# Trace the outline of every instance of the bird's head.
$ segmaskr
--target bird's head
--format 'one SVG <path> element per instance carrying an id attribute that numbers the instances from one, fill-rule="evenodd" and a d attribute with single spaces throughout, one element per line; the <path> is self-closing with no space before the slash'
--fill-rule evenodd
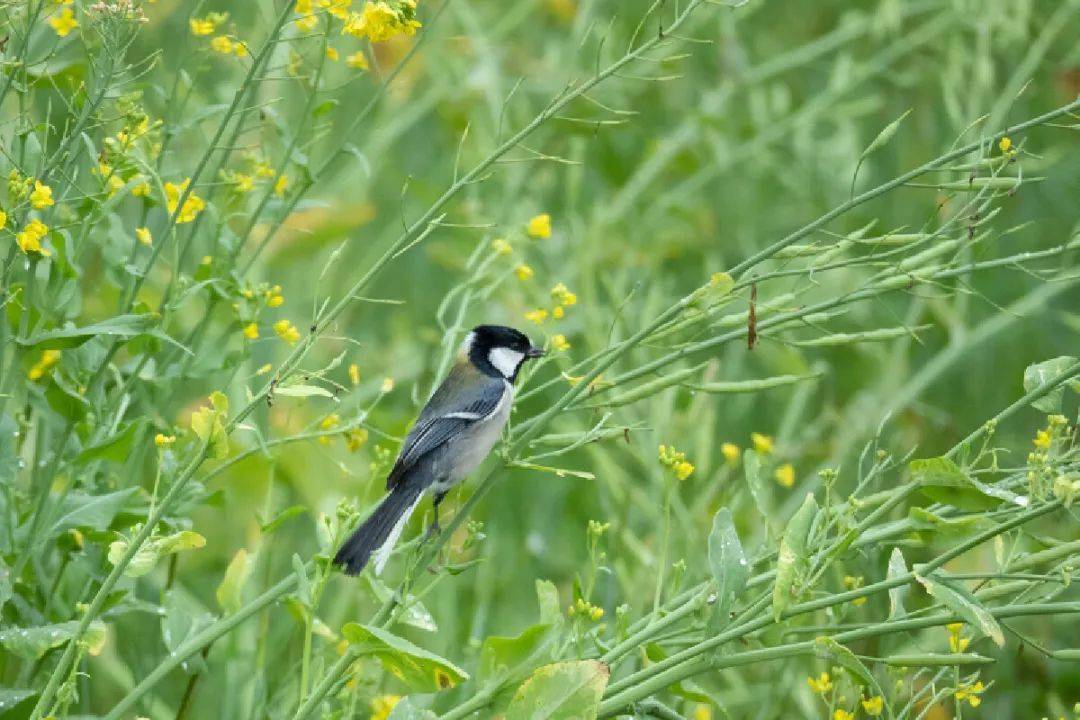
<path id="1" fill-rule="evenodd" d="M 510 382 L 514 381 L 521 366 L 525 361 L 543 356 L 544 352 L 541 348 L 534 346 L 525 334 L 511 327 L 495 325 L 481 325 L 472 329 L 466 337 L 461 347 L 461 353 L 480 371 L 492 376 L 504 378 Z"/>

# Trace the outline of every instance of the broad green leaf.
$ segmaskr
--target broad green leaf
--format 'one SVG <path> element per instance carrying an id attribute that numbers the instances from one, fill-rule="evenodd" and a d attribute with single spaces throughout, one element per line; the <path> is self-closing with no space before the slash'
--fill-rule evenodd
<path id="1" fill-rule="evenodd" d="M 598 707 L 609 677 L 609 668 L 598 660 L 579 660 L 552 664 L 539 668 L 518 689 L 506 711 L 505 720 L 593 720 L 597 715 Z"/>
<path id="2" fill-rule="evenodd" d="M 96 460 L 106 460 L 119 463 L 125 462 L 130 455 L 133 443 L 142 424 L 141 422 L 135 421 L 128 424 L 119 432 L 97 444 L 85 448 L 78 456 L 77 462 L 84 463 Z"/>
<path id="3" fill-rule="evenodd" d="M 163 612 L 161 618 L 162 639 L 166 648 L 171 652 L 175 652 L 184 642 L 201 631 L 214 622 L 215 618 L 199 600 L 181 588 L 175 587 L 167 591 L 163 603 Z M 203 671 L 206 666 L 200 653 L 195 653 L 183 661 L 182 668 L 189 673 Z"/>
<path id="4" fill-rule="evenodd" d="M 91 495 L 75 492 L 69 493 L 62 503 L 59 516 L 51 531 L 52 536 L 72 528 L 85 527 L 100 531 L 106 530 L 126 502 L 137 492 L 137 488 L 128 488 L 117 492 L 100 495 Z"/>
<path id="5" fill-rule="evenodd" d="M 906 616 L 904 601 L 909 591 L 908 583 L 892 588 L 888 591 L 889 597 L 889 619 L 897 619 Z M 894 547 L 888 562 L 886 580 L 892 580 L 904 576 L 909 572 L 903 553 L 898 547 Z"/>
<path id="6" fill-rule="evenodd" d="M 504 682 L 520 682 L 535 668 L 543 663 L 551 660 L 551 646 L 555 637 L 550 624 L 535 624 L 514 637 L 488 636 L 482 644 L 477 672 L 477 681 L 482 686 L 491 681 Z"/>
<path id="7" fill-rule="evenodd" d="M 778 622 L 792 599 L 796 581 L 799 573 L 806 563 L 810 530 L 818 511 L 818 506 L 812 494 L 808 493 L 804 502 L 792 517 L 786 527 L 779 547 L 777 571 L 773 592 L 772 609 L 774 620 Z"/>
<path id="8" fill-rule="evenodd" d="M 1077 358 L 1069 356 L 1061 356 L 1056 358 L 1030 365 L 1025 370 L 1023 377 L 1023 385 L 1025 392 L 1030 392 L 1041 386 L 1054 381 L 1070 366 L 1076 362 Z M 1064 383 L 1055 388 L 1039 399 L 1030 404 L 1035 408 L 1046 413 L 1056 413 L 1060 411 L 1064 388 Z M 1067 383 L 1074 392 L 1080 392 L 1080 380 L 1075 379 Z"/>
<path id="9" fill-rule="evenodd" d="M 711 573 L 716 584 L 717 598 L 715 609 L 716 617 L 722 621 L 731 605 L 742 593 L 749 578 L 749 565 L 733 522 L 730 510 L 724 506 L 718 510 L 714 517 L 711 531 L 708 540 L 708 557 Z"/>
<path id="10" fill-rule="evenodd" d="M 39 691 L 35 689 L 0 688 L 0 714 L 4 713 L 12 709 L 22 702 L 29 698 L 36 696 Z"/>
<path id="11" fill-rule="evenodd" d="M 72 639 L 78 626 L 78 621 L 69 621 L 63 623 L 25 628 L 13 627 L 0 631 L 0 646 L 17 656 L 27 660 L 38 660 L 49 650 L 65 643 Z M 87 629 L 82 642 L 88 646 L 93 654 L 99 651 L 106 637 L 106 626 L 100 621 L 93 621 Z"/>
<path id="12" fill-rule="evenodd" d="M 925 576 L 917 573 L 916 578 L 932 596 L 971 625 L 989 637 L 1000 647 L 1004 645 L 1004 635 L 998 623 L 991 613 L 969 592 L 958 584 L 947 583 L 942 577 L 933 575 Z"/>
<path id="13" fill-rule="evenodd" d="M 920 491 L 930 499 L 965 510 L 977 511 L 995 508 L 1000 504 L 998 499 L 988 495 L 972 483 L 971 479 L 953 460 L 943 457 L 914 460 L 909 463 L 909 470 L 914 480 L 920 484 Z"/>
<path id="14" fill-rule="evenodd" d="M 227 567 L 224 576 L 215 593 L 217 601 L 223 610 L 228 613 L 234 613 L 241 607 L 243 591 L 251 572 L 253 559 L 244 548 L 240 548 L 235 554 Z"/>
<path id="15" fill-rule="evenodd" d="M 423 649 L 381 628 L 353 623 L 347 623 L 342 630 L 342 635 L 363 654 L 372 655 L 379 659 L 385 669 L 408 687 L 413 692 L 433 692 L 453 687 L 469 677 L 467 673 L 446 659 Z"/>
<path id="16" fill-rule="evenodd" d="M 205 537 L 198 533 L 193 531 L 180 531 L 155 540 L 158 552 L 161 556 L 192 549 L 198 549 L 204 547 L 206 543 Z"/>

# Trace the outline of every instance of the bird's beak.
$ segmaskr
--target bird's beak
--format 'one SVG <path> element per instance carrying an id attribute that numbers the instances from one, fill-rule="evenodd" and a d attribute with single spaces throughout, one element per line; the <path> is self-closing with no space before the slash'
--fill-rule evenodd
<path id="1" fill-rule="evenodd" d="M 547 353 L 541 348 L 535 346 L 530 348 L 525 352 L 525 357 L 529 359 L 534 359 L 542 357 Z"/>

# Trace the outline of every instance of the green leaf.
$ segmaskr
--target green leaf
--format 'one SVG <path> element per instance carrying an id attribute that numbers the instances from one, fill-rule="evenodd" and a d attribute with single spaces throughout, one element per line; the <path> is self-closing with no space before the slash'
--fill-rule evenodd
<path id="1" fill-rule="evenodd" d="M 554 638 L 551 624 L 536 624 L 528 628 L 515 637 L 488 636 L 481 646 L 480 656 L 477 672 L 477 681 L 482 686 L 492 681 L 501 683 L 510 682 L 520 682 L 537 666 L 551 659 L 550 649 Z"/>
<path id="2" fill-rule="evenodd" d="M 205 546 L 206 540 L 201 534 L 191 531 L 181 531 L 167 536 L 154 538 L 145 542 L 136 552 L 122 573 L 128 577 L 140 577 L 150 572 L 162 556 L 190 549 L 197 549 Z M 115 566 L 119 565 L 131 542 L 126 538 L 110 542 L 107 558 Z"/>
<path id="3" fill-rule="evenodd" d="M 324 388 L 317 386 L 301 384 L 279 387 L 274 390 L 274 394 L 279 396 L 302 397 L 318 396 L 330 398 L 334 398 L 334 394 Z"/>
<path id="4" fill-rule="evenodd" d="M 940 533 L 944 535 L 970 535 L 990 527 L 994 522 L 983 515 L 971 515 L 954 518 L 947 518 L 939 516 L 924 508 L 918 507 L 909 508 L 908 517 L 916 530 Z"/>
<path id="5" fill-rule="evenodd" d="M 914 460 L 909 463 L 909 470 L 915 481 L 919 483 L 921 492 L 932 500 L 953 506 L 964 510 L 975 511 L 993 509 L 1000 504 L 997 499 L 987 494 L 973 483 L 970 477 L 950 459 L 943 457 Z"/>
<path id="6" fill-rule="evenodd" d="M 904 601 L 909 591 L 909 585 L 905 584 L 892 588 L 888 591 L 889 597 L 889 619 L 897 619 L 906 616 Z M 899 547 L 894 547 L 888 562 L 886 580 L 893 580 L 908 574 L 908 568 L 902 552 Z"/>
<path id="7" fill-rule="evenodd" d="M 747 449 L 743 454 L 744 476 L 750 493 L 760 514 L 765 518 L 769 517 L 767 503 L 761 477 L 761 458 L 755 450 Z"/>
<path id="8" fill-rule="evenodd" d="M 240 548 L 235 554 L 227 567 L 224 576 L 215 593 L 218 603 L 226 613 L 234 613 L 241 607 L 243 591 L 252 569 L 252 558 L 245 548 Z"/>
<path id="9" fill-rule="evenodd" d="M 405 697 L 395 704 L 386 720 L 437 720 L 436 714 L 428 709 L 416 707 L 413 698 Z"/>
<path id="10" fill-rule="evenodd" d="M 159 315 L 152 313 L 135 315 L 122 315 L 113 317 L 101 322 L 81 327 L 70 326 L 36 333 L 25 339 L 15 339 L 18 343 L 26 347 L 35 347 L 39 350 L 72 348 L 83 344 L 96 337 L 130 338 L 150 332 L 161 319 Z"/>
<path id="11" fill-rule="evenodd" d="M 539 608 L 539 619 L 542 624 L 556 625 L 561 623 L 562 617 L 558 591 L 553 582 L 547 580 L 537 579 L 535 584 Z"/>
<path id="12" fill-rule="evenodd" d="M 22 702 L 29 698 L 37 695 L 39 691 L 35 689 L 0 688 L 0 713 L 4 713 L 12 709 Z"/>
<path id="13" fill-rule="evenodd" d="M 220 459 L 228 456 L 229 452 L 228 438 L 224 426 L 224 420 L 227 416 L 228 410 L 228 398 L 218 390 L 210 394 L 210 406 L 201 407 L 191 415 L 191 427 L 194 433 L 204 442 L 208 443 L 211 456 Z"/>
<path id="14" fill-rule="evenodd" d="M 794 587 L 799 573 L 806 563 L 810 530 L 818 511 L 818 506 L 812 494 L 808 493 L 804 502 L 792 517 L 785 530 L 779 547 L 777 571 L 773 594 L 772 609 L 774 620 L 778 622 L 793 597 Z"/>
<path id="15" fill-rule="evenodd" d="M 942 577 L 933 575 L 923 576 L 917 573 L 916 578 L 932 596 L 971 625 L 989 637 L 1000 647 L 1004 645 L 1004 635 L 998 623 L 991 613 L 969 592 L 958 584 L 947 583 Z"/>
<path id="16" fill-rule="evenodd" d="M 381 628 L 353 623 L 347 623 L 342 630 L 342 635 L 363 654 L 377 657 L 386 670 L 407 686 L 413 692 L 433 692 L 453 687 L 470 676 L 448 660 L 423 649 Z"/>
<path id="17" fill-rule="evenodd" d="M 834 639 L 826 636 L 816 638 L 816 654 L 827 659 L 835 660 L 844 668 L 862 685 L 870 688 L 870 694 L 885 697 L 884 692 L 871 671 L 851 650 Z M 892 711 L 886 705 L 887 717 L 893 717 Z"/>
<path id="18" fill-rule="evenodd" d="M 74 638 L 79 621 L 69 621 L 63 623 L 25 628 L 14 627 L 0 631 L 0 646 L 17 656 L 27 660 L 38 660 L 50 649 L 58 647 Z M 90 647 L 92 652 L 104 642 L 106 630 L 104 623 L 95 621 L 88 627 L 82 642 Z"/>
<path id="19" fill-rule="evenodd" d="M 436 632 L 438 627 L 434 618 L 423 603 L 412 594 L 407 594 L 404 604 L 402 603 L 403 613 L 398 619 L 401 623 L 429 632 Z M 395 596 L 395 592 L 369 572 L 366 577 L 376 598 L 382 603 L 388 602 Z"/>
<path id="20" fill-rule="evenodd" d="M 715 615 L 722 621 L 734 601 L 740 597 L 749 578 L 749 565 L 739 538 L 733 523 L 731 512 L 726 506 L 718 510 L 714 517 L 711 531 L 708 540 L 708 559 L 711 572 L 716 584 L 717 596 Z"/>
<path id="21" fill-rule="evenodd" d="M 102 495 L 91 495 L 75 492 L 69 493 L 61 505 L 59 517 L 51 531 L 52 536 L 72 528 L 85 527 L 100 531 L 107 530 L 114 518 L 132 495 L 137 492 L 137 488 L 129 488 Z"/>
<path id="22" fill-rule="evenodd" d="M 591 720 L 596 718 L 600 701 L 609 678 L 609 668 L 597 660 L 580 660 L 557 663 L 539 668 L 518 689 L 507 709 L 505 720 Z"/>
<path id="23" fill-rule="evenodd" d="M 1070 366 L 1076 362 L 1076 358 L 1071 356 L 1061 356 L 1056 358 L 1033 364 L 1026 368 L 1023 377 L 1023 385 L 1025 392 L 1030 392 L 1041 386 L 1051 383 L 1057 378 Z M 1046 413 L 1056 413 L 1060 411 L 1064 388 L 1064 384 L 1056 387 L 1044 396 L 1031 403 L 1034 408 Z M 1080 392 L 1080 380 L 1072 380 L 1068 384 L 1074 392 Z"/>
<path id="24" fill-rule="evenodd" d="M 161 628 L 163 644 L 171 652 L 175 652 L 186 640 L 200 632 L 214 622 L 215 618 L 194 596 L 180 588 L 174 587 L 166 592 L 163 602 L 163 612 L 161 618 Z M 195 653 L 183 661 L 182 666 L 185 671 L 191 673 L 204 670 L 206 666 L 201 654 Z"/>
<path id="25" fill-rule="evenodd" d="M 282 524 L 293 517 L 304 514 L 307 510 L 307 507 L 303 505 L 294 505 L 285 509 L 280 512 L 268 522 L 260 525 L 260 531 L 263 535 L 272 533 L 278 529 Z"/>
<path id="26" fill-rule="evenodd" d="M 128 424 L 119 432 L 97 444 L 84 448 L 75 461 L 83 464 L 95 460 L 106 460 L 118 463 L 123 463 L 129 458 L 134 440 L 142 424 L 139 420 Z"/>

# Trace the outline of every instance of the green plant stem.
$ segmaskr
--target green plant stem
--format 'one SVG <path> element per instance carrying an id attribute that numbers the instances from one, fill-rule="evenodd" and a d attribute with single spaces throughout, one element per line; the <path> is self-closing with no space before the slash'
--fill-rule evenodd
<path id="1" fill-rule="evenodd" d="M 729 655 L 699 655 L 675 667 L 669 667 L 606 699 L 601 703 L 598 717 L 610 717 L 619 713 L 625 708 L 673 684 L 702 672 L 769 661 L 797 655 L 814 654 L 816 641 L 810 640 Z M 945 625 L 963 619 L 950 613 L 914 619 L 892 620 L 836 634 L 831 637 L 840 643 Z M 1028 604 L 990 608 L 989 612 L 997 618 L 1002 618 L 1080 613 L 1080 602 Z"/>

